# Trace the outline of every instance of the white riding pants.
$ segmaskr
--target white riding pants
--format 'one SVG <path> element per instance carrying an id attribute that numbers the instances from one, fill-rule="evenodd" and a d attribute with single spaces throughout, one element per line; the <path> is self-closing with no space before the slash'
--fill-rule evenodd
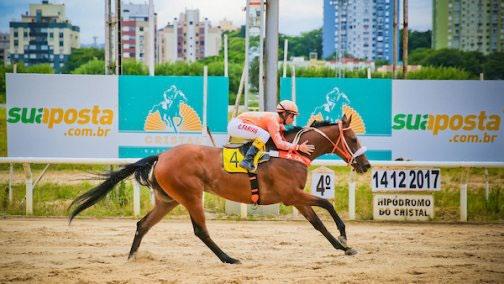
<path id="1" fill-rule="evenodd" d="M 230 136 L 248 139 L 254 139 L 259 137 L 265 144 L 269 140 L 270 134 L 265 130 L 257 126 L 252 124 L 246 123 L 237 118 L 233 118 L 228 125 L 227 131 Z"/>

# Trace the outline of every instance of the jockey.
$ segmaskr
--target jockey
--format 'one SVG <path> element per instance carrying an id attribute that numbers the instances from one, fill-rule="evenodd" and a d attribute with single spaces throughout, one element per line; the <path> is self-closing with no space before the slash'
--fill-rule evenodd
<path id="1" fill-rule="evenodd" d="M 307 141 L 300 145 L 296 145 L 284 140 L 280 132 L 285 130 L 284 126 L 293 123 L 295 115 L 298 115 L 298 109 L 295 103 L 289 100 L 282 100 L 277 106 L 277 112 L 245 112 L 232 119 L 228 126 L 228 134 L 231 136 L 248 139 L 254 139 L 252 145 L 248 150 L 244 159 L 240 165 L 249 171 L 254 171 L 253 160 L 258 151 L 263 148 L 265 144 L 271 137 L 276 147 L 281 150 L 291 150 L 300 151 L 309 155 L 314 151 L 314 146 L 306 143 Z"/>

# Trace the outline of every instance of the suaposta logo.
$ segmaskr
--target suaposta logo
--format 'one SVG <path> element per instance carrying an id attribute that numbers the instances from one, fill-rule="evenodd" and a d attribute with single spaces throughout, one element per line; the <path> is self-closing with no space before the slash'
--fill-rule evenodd
<path id="1" fill-rule="evenodd" d="M 486 111 L 480 111 L 480 114 L 470 114 L 466 115 L 458 114 L 451 115 L 445 114 L 397 114 L 394 116 L 392 129 L 399 130 L 405 129 L 410 130 L 431 130 L 433 135 L 436 135 L 441 131 L 450 130 L 455 131 L 460 130 L 471 131 L 477 129 L 483 131 L 497 131 L 500 129 L 501 117 L 495 114 L 487 115 Z"/>
<path id="2" fill-rule="evenodd" d="M 66 109 L 58 107 L 52 108 L 43 108 L 11 107 L 8 112 L 7 122 L 9 123 L 38 124 L 45 124 L 50 129 L 56 125 L 63 124 L 69 125 L 73 124 L 84 125 L 88 124 L 101 125 L 112 125 L 114 114 L 113 110 L 104 108 L 103 110 L 99 105 L 95 105 L 91 108 L 83 108 L 79 109 L 75 108 L 66 108 Z"/>

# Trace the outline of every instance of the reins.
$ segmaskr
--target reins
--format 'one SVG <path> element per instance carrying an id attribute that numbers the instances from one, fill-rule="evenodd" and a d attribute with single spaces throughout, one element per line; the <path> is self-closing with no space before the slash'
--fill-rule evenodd
<path id="1" fill-rule="evenodd" d="M 356 157 L 363 155 L 367 151 L 367 147 L 361 147 L 354 153 L 349 146 L 347 142 L 344 138 L 344 131 L 349 129 L 351 127 L 343 128 L 341 120 L 336 123 L 338 124 L 339 134 L 336 144 L 323 132 L 317 128 L 313 127 L 306 127 L 297 132 L 292 143 L 297 144 L 303 134 L 312 130 L 316 132 L 329 141 L 333 146 L 331 153 L 335 153 L 339 154 L 344 157 L 348 165 L 354 164 Z M 338 145 L 341 144 L 341 146 Z"/>

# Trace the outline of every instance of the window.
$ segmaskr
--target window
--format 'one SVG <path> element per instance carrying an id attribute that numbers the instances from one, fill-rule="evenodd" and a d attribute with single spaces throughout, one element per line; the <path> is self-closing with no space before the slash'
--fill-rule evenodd
<path id="1" fill-rule="evenodd" d="M 63 41 L 59 41 L 59 46 L 62 47 L 63 47 L 64 43 Z"/>
<path id="2" fill-rule="evenodd" d="M 16 30 L 14 33 L 14 37 L 18 37 L 18 32 Z"/>
<path id="3" fill-rule="evenodd" d="M 49 34 L 49 38 L 51 38 L 51 40 L 54 36 L 54 35 L 51 31 Z"/>
<path id="4" fill-rule="evenodd" d="M 145 28 L 141 27 L 140 26 L 139 31 L 144 31 L 144 29 Z"/>
<path id="5" fill-rule="evenodd" d="M 18 44 L 18 40 L 14 40 L 14 46 L 17 47 L 19 43 Z"/>
<path id="6" fill-rule="evenodd" d="M 59 38 L 63 38 L 64 35 L 63 32 L 60 32 L 59 34 Z"/>
<path id="7" fill-rule="evenodd" d="M 24 37 L 28 37 L 28 32 L 24 32 L 23 35 Z"/>

